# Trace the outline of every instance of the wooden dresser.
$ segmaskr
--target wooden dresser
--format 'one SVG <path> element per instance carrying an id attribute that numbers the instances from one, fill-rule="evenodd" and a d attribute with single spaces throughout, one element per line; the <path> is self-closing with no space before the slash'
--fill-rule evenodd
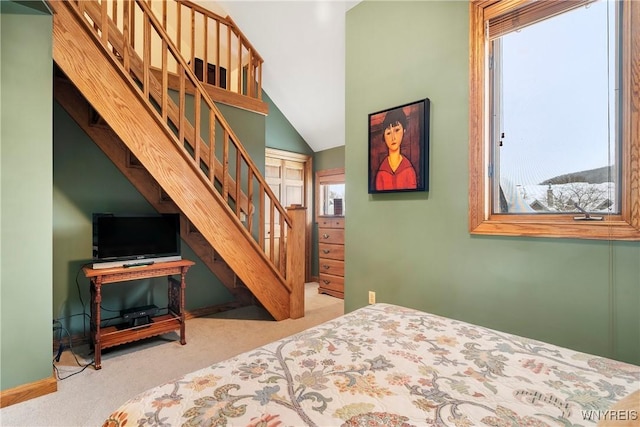
<path id="1" fill-rule="evenodd" d="M 325 217 L 319 217 L 318 226 L 319 258 L 319 293 L 325 293 L 340 298 L 344 297 L 344 216 L 327 216 Z"/>

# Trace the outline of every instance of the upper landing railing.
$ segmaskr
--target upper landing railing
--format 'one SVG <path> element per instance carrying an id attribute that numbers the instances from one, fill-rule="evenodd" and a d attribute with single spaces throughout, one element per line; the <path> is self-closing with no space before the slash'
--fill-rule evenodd
<path id="1" fill-rule="evenodd" d="M 168 35 L 175 41 L 180 41 L 178 47 L 183 57 L 187 59 L 197 77 L 204 82 L 235 93 L 262 100 L 262 68 L 263 60 L 248 40 L 229 16 L 223 17 L 189 1 L 181 0 L 173 1 L 158 1 L 148 2 L 154 12 L 159 18 Z"/>
<path id="2" fill-rule="evenodd" d="M 246 109 L 266 114 L 268 109 L 262 99 L 262 75 L 263 59 L 230 17 L 223 17 L 192 2 L 183 0 L 136 0 L 144 2 L 153 13 L 169 38 L 174 42 L 179 52 L 199 80 L 206 83 L 205 87 L 214 100 L 237 106 Z M 125 9 L 124 4 L 133 0 L 100 0 L 101 8 L 123 35 L 126 27 L 133 37 L 129 41 L 131 49 L 139 50 L 142 46 L 144 33 L 137 28 L 144 24 L 133 13 L 125 18 L 124 13 Z M 173 89 L 178 89 L 176 77 L 178 62 L 169 60 L 169 86 Z M 153 66 L 160 67 L 158 60 L 154 60 Z M 81 8 L 84 0 L 76 1 Z M 155 49 L 159 46 L 151 46 Z"/>

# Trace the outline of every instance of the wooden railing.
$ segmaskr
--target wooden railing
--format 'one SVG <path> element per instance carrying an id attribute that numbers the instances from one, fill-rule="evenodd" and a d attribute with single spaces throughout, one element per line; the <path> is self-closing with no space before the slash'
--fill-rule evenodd
<path id="1" fill-rule="evenodd" d="M 287 268 L 287 244 L 296 245 L 287 241 L 292 229 L 292 221 L 286 210 L 282 207 L 240 141 L 207 93 L 191 68 L 154 14 L 146 0 L 106 0 L 96 1 L 74 0 L 67 3 L 81 16 L 101 44 L 124 69 L 159 120 L 166 128 L 177 146 L 214 193 L 243 227 L 246 237 L 256 244 L 290 291 L 292 286 L 289 279 L 293 274 Z M 169 88 L 170 74 L 179 89 L 177 93 Z"/>
<path id="2" fill-rule="evenodd" d="M 229 15 L 223 17 L 192 2 L 183 0 L 172 0 L 174 1 L 148 2 L 167 33 L 176 44 L 182 56 L 187 59 L 197 77 L 204 82 L 235 93 L 262 100 L 262 72 L 263 60 Z"/>

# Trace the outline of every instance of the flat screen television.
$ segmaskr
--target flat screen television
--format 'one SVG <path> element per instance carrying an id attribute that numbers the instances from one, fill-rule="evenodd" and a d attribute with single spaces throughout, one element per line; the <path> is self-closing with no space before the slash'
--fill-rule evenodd
<path id="1" fill-rule="evenodd" d="M 180 219 L 178 214 L 144 214 L 138 215 L 103 213 L 94 213 L 92 218 L 93 224 L 93 269 L 120 267 L 129 267 L 147 265 L 159 262 L 167 262 L 181 259 Z"/>

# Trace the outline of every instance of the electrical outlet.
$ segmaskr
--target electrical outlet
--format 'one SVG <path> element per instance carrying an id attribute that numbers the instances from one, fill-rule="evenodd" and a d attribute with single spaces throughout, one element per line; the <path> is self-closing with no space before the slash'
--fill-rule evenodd
<path id="1" fill-rule="evenodd" d="M 369 304 L 375 304 L 376 302 L 376 293 L 373 291 L 369 291 L 369 296 L 368 300 Z"/>

